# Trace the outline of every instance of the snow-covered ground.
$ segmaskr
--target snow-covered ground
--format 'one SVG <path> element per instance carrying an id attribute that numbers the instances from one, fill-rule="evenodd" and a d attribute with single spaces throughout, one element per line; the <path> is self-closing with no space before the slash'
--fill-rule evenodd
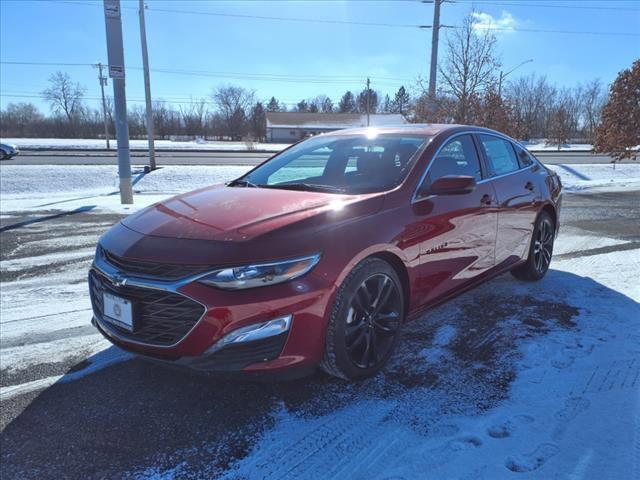
<path id="1" fill-rule="evenodd" d="M 246 166 L 167 166 L 145 175 L 141 169 L 134 169 L 133 173 L 135 198 L 133 206 L 124 206 L 119 203 L 117 166 L 52 166 L 30 165 L 3 165 L 0 171 L 0 213 L 16 211 L 63 210 L 69 211 L 81 208 L 89 208 L 95 211 L 110 211 L 120 213 L 129 213 L 173 195 L 209 185 L 226 182 L 241 175 L 252 167 Z M 561 177 L 565 191 L 570 192 L 598 189 L 640 188 L 640 164 L 621 164 L 614 167 L 609 164 L 562 165 L 550 165 Z"/>
<path id="2" fill-rule="evenodd" d="M 543 140 L 533 140 L 528 142 L 524 141 L 521 142 L 528 150 L 533 152 L 556 151 L 590 152 L 594 147 L 590 144 L 578 143 L 562 144 L 559 150 L 557 145 L 550 144 Z"/>
<path id="3" fill-rule="evenodd" d="M 433 338 L 421 338 L 426 346 L 416 354 L 408 353 L 396 361 L 417 374 L 436 376 L 434 384 L 389 397 L 360 394 L 359 399 L 320 416 L 308 416 L 303 412 L 291 412 L 284 407 L 274 413 L 274 425 L 265 432 L 249 454 L 241 460 L 222 478 L 237 478 L 465 479 L 537 478 L 542 479 L 640 479 L 640 286 L 636 280 L 640 262 L 640 249 L 555 261 L 546 279 L 536 284 L 521 284 L 505 276 L 430 313 L 425 320 L 434 324 Z M 475 311 L 476 315 L 502 313 L 488 330 L 481 318 L 475 318 L 479 332 L 469 347 L 492 352 L 497 344 L 512 343 L 515 348 L 496 358 L 460 349 L 474 322 L 460 321 L 463 314 Z M 485 405 L 487 383 L 504 381 L 508 385 L 511 375 L 516 376 L 496 404 Z M 504 302 L 516 297 L 523 307 L 517 309 L 488 307 L 484 299 Z M 557 241 L 565 252 L 573 251 L 570 238 L 562 236 Z M 548 332 L 540 336 L 530 332 L 539 329 Z M 475 370 L 481 381 L 470 378 Z M 598 244 L 599 239 L 592 236 L 590 244 Z M 494 376 L 485 369 L 496 368 Z"/>
<path id="4" fill-rule="evenodd" d="M 261 151 L 276 152 L 286 148 L 289 144 L 268 143 L 241 141 L 207 141 L 201 140 L 187 141 L 155 140 L 155 148 L 159 150 L 193 150 L 250 151 L 254 150 Z M 0 143 L 15 145 L 20 149 L 72 150 L 91 150 L 106 149 L 105 139 L 72 139 L 50 138 L 2 138 Z M 136 150 L 145 150 L 149 147 L 146 140 L 130 139 L 130 148 Z M 117 140 L 111 139 L 110 146 L 114 151 L 117 147 Z"/>

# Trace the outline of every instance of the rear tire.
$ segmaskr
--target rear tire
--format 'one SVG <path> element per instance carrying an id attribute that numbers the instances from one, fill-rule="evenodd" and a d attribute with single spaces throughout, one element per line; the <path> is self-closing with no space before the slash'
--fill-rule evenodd
<path id="1" fill-rule="evenodd" d="M 346 380 L 367 378 L 376 374 L 384 367 L 391 355 L 398 341 L 401 326 L 403 322 L 405 309 L 402 284 L 395 270 L 386 262 L 377 258 L 369 258 L 356 265 L 339 288 L 332 310 L 327 330 L 324 357 L 320 365 L 323 370 L 329 374 Z"/>
<path id="2" fill-rule="evenodd" d="M 537 281 L 543 278 L 548 270 L 552 258 L 555 233 L 555 226 L 552 218 L 546 211 L 542 211 L 537 218 L 533 233 L 530 247 L 528 257 L 525 263 L 511 271 L 512 275 L 519 280 L 528 281 Z"/>

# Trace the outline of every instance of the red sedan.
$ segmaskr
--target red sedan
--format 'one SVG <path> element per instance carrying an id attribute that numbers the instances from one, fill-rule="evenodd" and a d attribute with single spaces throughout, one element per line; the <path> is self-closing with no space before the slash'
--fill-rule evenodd
<path id="1" fill-rule="evenodd" d="M 514 140 L 495 131 L 474 127 L 443 125 L 411 125 L 391 128 L 345 130 L 311 138 L 286 149 L 234 181 L 184 194 L 145 209 L 119 222 L 101 238 L 89 278 L 95 325 L 106 338 L 124 349 L 165 362 L 208 371 L 299 376 L 320 367 L 334 376 L 350 379 L 372 376 L 385 365 L 398 341 L 403 323 L 438 303 L 506 271 L 523 280 L 540 280 L 548 269 L 559 224 L 561 180 Z"/>

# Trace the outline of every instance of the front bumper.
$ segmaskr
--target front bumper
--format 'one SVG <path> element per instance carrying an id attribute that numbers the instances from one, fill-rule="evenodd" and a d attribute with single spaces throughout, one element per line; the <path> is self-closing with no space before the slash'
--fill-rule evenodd
<path id="1" fill-rule="evenodd" d="M 333 292 L 333 285 L 312 272 L 291 282 L 241 291 L 224 291 L 199 283 L 196 278 L 167 282 L 127 276 L 98 254 L 89 275 L 89 282 L 94 315 L 93 324 L 108 340 L 126 350 L 173 365 L 214 372 L 279 373 L 291 370 L 307 371 L 315 367 L 323 355 L 327 307 Z M 241 328 L 289 315 L 293 318 L 288 331 L 259 340 L 225 345 L 221 348 L 212 348 L 231 333 Z M 130 299 L 134 305 L 134 332 L 128 332 L 104 318 L 101 302 L 103 292 Z"/>

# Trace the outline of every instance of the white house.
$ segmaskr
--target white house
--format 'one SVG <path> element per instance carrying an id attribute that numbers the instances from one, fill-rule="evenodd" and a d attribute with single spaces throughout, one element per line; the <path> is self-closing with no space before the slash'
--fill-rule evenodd
<path id="1" fill-rule="evenodd" d="M 341 129 L 367 127 L 367 115 L 358 113 L 310 113 L 288 112 L 266 112 L 266 125 L 267 141 L 283 143 L 294 142 L 309 136 Z M 388 126 L 399 125 L 408 123 L 402 114 L 370 114 L 369 126 Z"/>

